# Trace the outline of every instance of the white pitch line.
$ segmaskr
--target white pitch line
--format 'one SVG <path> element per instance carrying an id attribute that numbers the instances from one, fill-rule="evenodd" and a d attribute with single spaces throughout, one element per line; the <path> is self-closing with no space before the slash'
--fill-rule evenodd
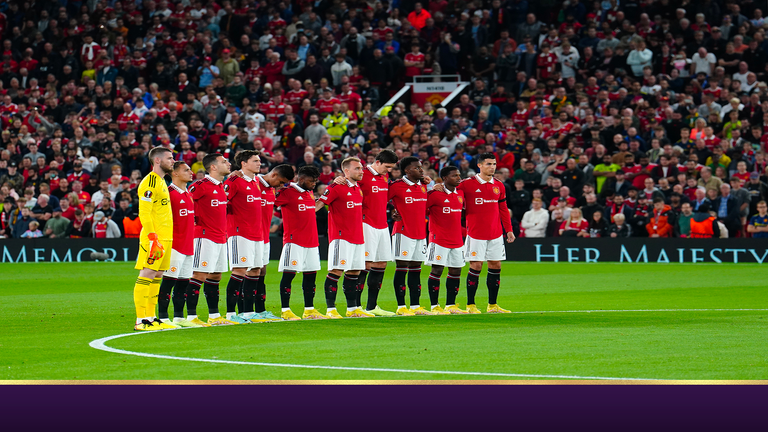
<path id="1" fill-rule="evenodd" d="M 655 380 L 657 379 L 582 376 L 562 375 L 524 374 L 481 372 L 449 371 L 418 370 L 404 369 L 357 367 L 310 365 L 239 361 L 182 357 L 136 352 L 109 347 L 105 343 L 119 338 L 157 332 L 141 332 L 137 333 L 129 333 L 106 337 L 92 341 L 89 345 L 93 348 L 112 353 L 159 359 L 187 361 L 209 363 L 257 366 L 291 368 L 334 370 L 383 372 L 415 374 L 435 374 L 469 376 L 484 376 L 514 378 L 539 378 L 562 379 L 597 380 Z"/>
<path id="2" fill-rule="evenodd" d="M 358 367 L 311 365 L 240 361 L 183 357 L 137 352 L 119 349 L 107 346 L 107 342 L 120 338 L 157 332 L 138 332 L 121 334 L 102 338 L 90 342 L 89 346 L 98 350 L 119 354 L 150 358 L 209 363 L 243 365 L 271 367 L 334 370 L 384 372 L 414 374 L 434 374 L 468 376 L 484 376 L 514 378 L 540 378 L 563 379 L 599 380 L 659 380 L 657 379 L 585 376 L 563 375 L 528 374 L 499 373 L 489 372 L 443 371 Z M 768 311 L 768 309 L 638 309 L 634 310 L 576 310 L 554 311 L 519 311 L 511 313 L 518 314 L 567 313 L 632 312 L 699 312 L 722 311 Z"/>

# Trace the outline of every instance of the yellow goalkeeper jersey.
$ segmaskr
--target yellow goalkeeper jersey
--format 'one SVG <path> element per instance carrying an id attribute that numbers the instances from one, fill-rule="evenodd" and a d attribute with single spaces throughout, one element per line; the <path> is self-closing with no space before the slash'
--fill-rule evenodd
<path id="1" fill-rule="evenodd" d="M 141 182 L 138 189 L 139 203 L 139 216 L 142 226 L 140 237 L 141 242 L 148 242 L 148 234 L 153 232 L 157 234 L 159 240 L 164 241 L 172 241 L 173 237 L 173 219 L 169 191 L 164 179 L 153 171 L 148 174 Z"/>

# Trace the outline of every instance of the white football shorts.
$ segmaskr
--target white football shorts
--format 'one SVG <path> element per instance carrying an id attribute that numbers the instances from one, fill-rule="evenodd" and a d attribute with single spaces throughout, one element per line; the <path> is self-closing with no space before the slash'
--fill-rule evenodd
<path id="1" fill-rule="evenodd" d="M 426 239 L 412 239 L 400 233 L 396 233 L 392 238 L 392 253 L 397 261 L 403 261 L 424 262 L 426 259 L 427 247 L 427 243 Z"/>
<path id="2" fill-rule="evenodd" d="M 502 261 L 506 259 L 506 254 L 503 236 L 490 240 L 478 240 L 467 236 L 465 242 L 465 260 L 470 262 L 475 261 Z"/>
<path id="3" fill-rule="evenodd" d="M 364 244 L 353 244 L 345 240 L 339 239 L 335 239 L 329 243 L 328 262 L 328 270 L 334 270 L 339 269 L 344 271 L 357 270 L 365 270 L 365 248 Z"/>
<path id="4" fill-rule="evenodd" d="M 448 248 L 441 246 L 434 242 L 428 244 L 426 264 L 432 266 L 437 265 L 452 268 L 461 268 L 465 266 L 464 249 L 463 247 L 453 248 Z"/>
<path id="5" fill-rule="evenodd" d="M 246 268 L 261 267 L 263 248 L 263 241 L 253 241 L 240 236 L 233 236 L 228 238 L 228 249 L 229 261 L 231 268 Z"/>
<path id="6" fill-rule="evenodd" d="M 278 272 L 288 271 L 295 272 L 306 272 L 319 271 L 321 268 L 319 251 L 318 247 L 307 248 L 292 243 L 288 243 L 283 246 L 279 263 Z"/>
<path id="7" fill-rule="evenodd" d="M 365 261 L 370 262 L 384 262 L 393 261 L 393 259 L 389 229 L 387 228 L 380 229 L 372 227 L 366 223 L 363 223 L 363 229 L 365 249 Z"/>
<path id="8" fill-rule="evenodd" d="M 228 264 L 227 251 L 228 247 L 227 243 L 216 243 L 211 240 L 204 238 L 195 238 L 194 243 L 194 248 L 193 271 L 205 273 L 223 273 L 229 270 Z"/>
<path id="9" fill-rule="evenodd" d="M 169 269 L 164 272 L 164 276 L 177 279 L 191 279 L 193 272 L 193 265 L 194 255 L 185 255 L 173 249 L 171 251 L 170 265 Z"/>

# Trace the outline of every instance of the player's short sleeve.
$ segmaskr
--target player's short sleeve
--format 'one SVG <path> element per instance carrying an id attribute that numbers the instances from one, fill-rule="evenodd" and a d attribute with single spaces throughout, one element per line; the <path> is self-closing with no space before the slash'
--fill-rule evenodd
<path id="1" fill-rule="evenodd" d="M 226 195 L 228 199 L 231 199 L 237 192 L 237 183 L 235 180 L 231 179 L 227 179 L 223 186 Z"/>
<path id="2" fill-rule="evenodd" d="M 288 203 L 288 189 L 284 189 L 276 194 L 274 206 L 277 208 L 281 207 L 286 204 Z"/>
<path id="3" fill-rule="evenodd" d="M 388 190 L 388 201 L 392 200 L 398 194 L 399 184 L 398 182 L 394 182 L 389 185 Z"/>
<path id="4" fill-rule="evenodd" d="M 153 203 L 157 195 L 157 188 L 153 186 L 153 182 L 154 178 L 148 175 L 140 184 L 138 191 L 139 200 L 149 203 Z"/>
<path id="5" fill-rule="evenodd" d="M 194 200 L 196 201 L 200 199 L 204 194 L 204 192 L 201 187 L 200 188 L 201 184 L 202 183 L 196 182 L 189 187 L 189 192 Z"/>
<path id="6" fill-rule="evenodd" d="M 331 203 L 337 198 L 338 194 L 337 192 L 338 188 L 335 184 L 332 184 L 332 185 L 328 187 L 324 193 L 319 199 L 323 202 L 327 204 Z"/>

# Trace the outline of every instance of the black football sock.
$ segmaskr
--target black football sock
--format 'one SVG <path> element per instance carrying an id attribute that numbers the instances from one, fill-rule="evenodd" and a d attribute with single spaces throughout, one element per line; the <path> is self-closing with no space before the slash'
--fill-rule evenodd
<path id="1" fill-rule="evenodd" d="M 243 294 L 243 308 L 239 310 L 242 313 L 250 313 L 254 312 L 254 308 L 256 293 L 258 282 L 257 277 L 245 275 L 242 288 Z"/>
<path id="2" fill-rule="evenodd" d="M 242 277 L 234 274 L 232 274 L 228 282 L 226 290 L 226 301 L 227 313 L 235 313 L 238 301 L 240 297 L 242 287 L 243 279 Z"/>
<path id="3" fill-rule="evenodd" d="M 314 308 L 315 285 L 316 283 L 316 272 L 303 272 L 302 288 L 304 297 L 304 304 L 305 308 Z"/>
<path id="4" fill-rule="evenodd" d="M 410 296 L 410 306 L 413 307 L 413 306 L 420 307 L 420 300 L 421 286 L 420 282 L 421 268 L 417 267 L 418 268 L 410 268 L 408 274 L 408 288 Z"/>
<path id="5" fill-rule="evenodd" d="M 264 282 L 264 276 L 260 274 L 257 278 L 257 282 L 255 300 L 255 312 L 260 313 L 266 311 L 265 303 L 266 299 L 266 288 Z"/>
<path id="6" fill-rule="evenodd" d="M 460 275 L 453 276 L 449 274 L 447 278 L 446 287 L 447 295 L 446 306 L 455 305 L 457 295 L 459 291 L 460 287 Z"/>
<path id="7" fill-rule="evenodd" d="M 163 277 L 159 290 L 158 297 L 158 318 L 163 319 L 169 319 L 168 308 L 170 304 L 171 298 L 171 294 L 173 287 L 176 283 L 176 279 L 168 277 Z"/>
<path id="8" fill-rule="evenodd" d="M 376 308 L 377 304 L 378 295 L 384 278 L 385 269 L 381 268 L 372 268 L 369 272 L 367 280 L 368 288 L 368 293 L 367 310 L 372 310 Z"/>
<path id="9" fill-rule="evenodd" d="M 500 286 L 500 275 L 501 269 L 488 269 L 487 280 L 487 285 L 489 293 L 489 304 L 496 304 Z"/>
<path id="10" fill-rule="evenodd" d="M 362 270 L 357 279 L 358 283 L 356 290 L 356 303 L 358 306 L 362 306 L 362 295 L 364 290 L 366 278 L 368 274 L 368 270 Z"/>
<path id="11" fill-rule="evenodd" d="M 216 281 L 207 279 L 204 283 L 204 293 L 208 307 L 209 311 L 209 319 L 211 315 L 219 315 L 219 281 Z"/>
<path id="12" fill-rule="evenodd" d="M 406 277 L 408 273 L 408 267 L 398 267 L 395 272 L 394 279 L 394 286 L 397 303 L 399 307 L 405 307 Z"/>
<path id="13" fill-rule="evenodd" d="M 328 273 L 325 282 L 325 287 L 324 285 L 327 308 L 332 309 L 336 307 L 337 286 L 340 277 L 332 273 Z"/>
<path id="14" fill-rule="evenodd" d="M 292 281 L 295 278 L 296 274 L 295 272 L 291 272 L 285 271 L 282 276 L 280 284 L 280 288 L 281 308 L 289 308 L 290 306 L 291 287 Z"/>
<path id="15" fill-rule="evenodd" d="M 203 282 L 199 280 L 195 279 L 190 279 L 187 288 L 187 312 L 188 316 L 197 316 L 196 308 L 198 304 L 200 291 Z"/>
<path id="16" fill-rule="evenodd" d="M 189 283 L 189 279 L 177 279 L 173 291 L 172 301 L 174 309 L 174 318 L 184 318 L 184 307 L 186 302 L 187 296 L 187 287 Z"/>
<path id="17" fill-rule="evenodd" d="M 478 287 L 479 279 L 479 271 L 476 271 L 470 268 L 467 277 L 466 281 L 467 287 L 467 305 L 471 305 L 475 304 L 475 295 L 477 291 Z"/>
<path id="18" fill-rule="evenodd" d="M 358 279 L 357 275 L 353 275 L 345 274 L 342 286 L 347 302 L 347 310 L 351 310 L 358 306 L 356 302 L 357 302 L 357 283 Z"/>
<path id="19" fill-rule="evenodd" d="M 440 279 L 440 275 L 437 275 L 430 273 L 428 280 L 428 290 L 430 301 L 430 306 L 435 306 L 439 304 L 439 299 Z"/>

